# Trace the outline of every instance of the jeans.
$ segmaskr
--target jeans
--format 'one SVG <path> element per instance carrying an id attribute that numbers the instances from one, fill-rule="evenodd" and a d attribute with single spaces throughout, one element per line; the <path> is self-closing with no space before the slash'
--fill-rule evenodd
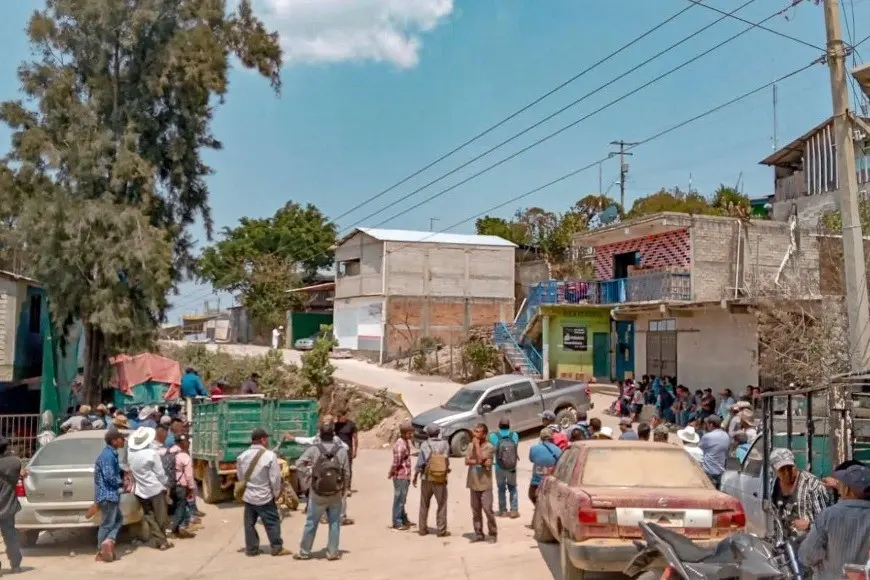
<path id="1" fill-rule="evenodd" d="M 281 536 L 280 519 L 278 508 L 273 500 L 263 505 L 244 504 L 244 523 L 245 549 L 247 554 L 255 554 L 259 552 L 260 546 L 260 541 L 256 526 L 258 519 L 262 521 L 272 550 L 278 550 L 283 548 L 283 541 Z"/>
<path id="2" fill-rule="evenodd" d="M 116 541 L 123 522 L 123 516 L 121 512 L 119 503 L 115 502 L 103 501 L 98 504 L 102 515 L 102 519 L 98 529 L 97 538 L 97 544 L 98 548 L 107 540 Z"/>
<path id="3" fill-rule="evenodd" d="M 392 526 L 397 528 L 403 526 L 409 522 L 405 507 L 410 486 L 410 479 L 393 479 L 394 491 L 391 519 Z"/>
<path id="4" fill-rule="evenodd" d="M 341 510 L 341 502 L 334 502 L 327 504 L 318 503 L 323 500 L 311 494 L 307 506 L 306 521 L 300 546 L 300 556 L 310 556 L 321 517 L 326 513 L 328 525 L 327 557 L 336 557 L 339 553 Z"/>
<path id="5" fill-rule="evenodd" d="M 175 507 L 172 520 L 172 530 L 177 532 L 179 528 L 187 527 L 191 521 L 192 508 L 187 498 L 187 488 L 177 487 L 173 492 L 173 499 Z"/>
<path id="6" fill-rule="evenodd" d="M 0 519 L 0 530 L 6 549 L 6 553 L 9 559 L 11 568 L 16 569 L 21 567 L 22 557 L 18 535 L 15 526 L 15 515 L 9 517 Z"/>
<path id="7" fill-rule="evenodd" d="M 496 472 L 496 483 L 498 491 L 498 512 L 502 514 L 506 512 L 507 500 L 508 494 L 510 501 L 510 512 L 518 512 L 517 474 L 516 471 L 507 471 L 499 469 Z"/>

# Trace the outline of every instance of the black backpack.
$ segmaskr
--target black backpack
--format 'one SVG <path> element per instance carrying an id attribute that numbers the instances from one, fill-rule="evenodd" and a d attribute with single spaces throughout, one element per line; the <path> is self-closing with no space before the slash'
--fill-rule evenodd
<path id="1" fill-rule="evenodd" d="M 518 461 L 518 448 L 513 439 L 513 433 L 505 437 L 500 437 L 495 450 L 496 460 L 498 467 L 506 471 L 511 471 L 516 469 Z"/>
<path id="2" fill-rule="evenodd" d="M 316 495 L 324 497 L 332 496 L 341 493 L 344 488 L 344 472 L 337 458 L 336 454 L 340 447 L 337 443 L 333 443 L 332 448 L 328 450 L 321 442 L 316 446 L 320 454 L 314 464 L 311 475 L 311 489 Z"/>
<path id="3" fill-rule="evenodd" d="M 161 456 L 162 465 L 168 481 L 166 488 L 172 491 L 177 487 L 176 466 L 176 453 L 172 453 L 168 452 Z"/>

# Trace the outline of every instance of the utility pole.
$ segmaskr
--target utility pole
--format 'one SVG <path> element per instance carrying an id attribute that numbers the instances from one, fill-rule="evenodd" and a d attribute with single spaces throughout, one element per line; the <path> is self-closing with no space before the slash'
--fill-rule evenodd
<path id="1" fill-rule="evenodd" d="M 619 181 L 620 185 L 620 205 L 624 212 L 625 204 L 625 195 L 626 179 L 629 167 L 625 162 L 625 156 L 632 156 L 634 153 L 627 152 L 626 149 L 638 144 L 631 142 L 626 142 L 622 140 L 617 141 L 613 141 L 609 144 L 619 147 L 619 151 L 611 153 L 612 156 L 619 154 L 620 166 L 620 177 Z"/>
<path id="2" fill-rule="evenodd" d="M 846 299 L 850 336 L 851 368 L 853 372 L 861 372 L 870 369 L 870 316 L 868 308 L 863 239 L 859 213 L 858 188 L 852 122 L 850 117 L 846 70 L 846 48 L 842 39 L 839 0 L 824 0 L 824 13 L 827 43 L 827 58 L 830 74 L 833 108 L 838 188 L 842 221 L 842 235 L 846 289 Z M 830 421 L 830 439 L 833 465 L 851 458 L 851 422 L 846 415 L 852 403 L 848 384 L 833 383 L 829 393 Z"/>
<path id="3" fill-rule="evenodd" d="M 430 220 L 430 232 L 434 231 L 434 224 L 435 222 L 439 222 L 441 220 L 438 218 L 430 217 L 429 222 Z"/>

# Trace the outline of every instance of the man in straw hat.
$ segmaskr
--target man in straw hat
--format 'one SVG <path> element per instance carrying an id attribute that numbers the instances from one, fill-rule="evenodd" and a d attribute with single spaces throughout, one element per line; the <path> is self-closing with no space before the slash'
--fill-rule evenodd
<path id="1" fill-rule="evenodd" d="M 91 407 L 87 405 L 81 405 L 78 410 L 77 414 L 72 416 L 59 426 L 63 433 L 79 431 L 85 429 L 85 425 L 90 425 L 90 417 Z"/>
<path id="2" fill-rule="evenodd" d="M 803 565 L 814 569 L 818 578 L 842 578 L 844 565 L 864 561 L 870 551 L 870 468 L 863 465 L 852 465 L 844 469 L 834 471 L 833 477 L 838 483 L 840 502 L 826 509 L 817 516 L 807 536 L 799 548 L 799 559 Z"/>
<path id="3" fill-rule="evenodd" d="M 155 549 L 164 550 L 172 547 L 166 536 L 166 530 L 169 526 L 167 492 L 168 478 L 165 472 L 161 458 L 153 444 L 156 437 L 155 429 L 140 426 L 128 439 L 128 463 L 134 479 L 134 492 L 143 510 L 145 523 L 148 528 L 148 544 Z"/>

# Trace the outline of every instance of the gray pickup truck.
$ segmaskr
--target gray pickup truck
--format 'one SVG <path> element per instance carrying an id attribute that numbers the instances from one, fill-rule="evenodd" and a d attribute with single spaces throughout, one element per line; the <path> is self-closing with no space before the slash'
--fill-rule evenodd
<path id="1" fill-rule="evenodd" d="M 442 436 L 450 442 L 452 454 L 460 456 L 466 452 L 474 425 L 485 422 L 491 431 L 497 429 L 499 420 L 504 415 L 510 415 L 513 430 L 519 432 L 539 428 L 541 424 L 540 413 L 547 410 L 555 413 L 559 424 L 566 427 L 576 422 L 576 411 L 588 411 L 592 406 L 589 387 L 585 382 L 559 379 L 540 381 L 520 375 L 513 374 L 497 376 L 467 384 L 442 405 L 427 411 L 413 418 L 415 444 L 426 438 L 425 427 L 433 422 L 442 428 Z"/>

